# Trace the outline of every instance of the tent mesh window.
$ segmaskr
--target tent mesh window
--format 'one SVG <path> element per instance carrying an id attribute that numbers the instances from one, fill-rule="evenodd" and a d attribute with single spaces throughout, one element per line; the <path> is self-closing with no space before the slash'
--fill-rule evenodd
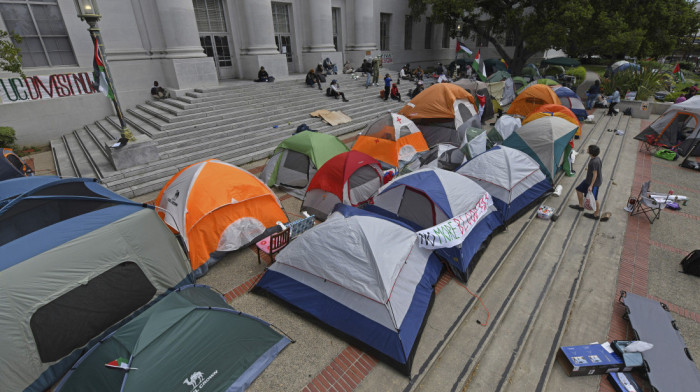
<path id="1" fill-rule="evenodd" d="M 459 114 L 463 121 L 465 121 L 473 116 L 472 115 L 472 114 L 464 103 L 460 103 L 459 105 L 458 103 L 458 110 Z"/>
<path id="2" fill-rule="evenodd" d="M 309 173 L 310 159 L 305 154 L 290 150 L 286 150 L 286 155 L 283 159 L 282 166 L 278 172 L 278 182 L 283 185 L 302 188 L 308 185 L 309 179 Z"/>
<path id="3" fill-rule="evenodd" d="M 65 220 L 114 205 L 114 204 L 107 199 L 105 201 L 83 200 L 62 200 L 40 199 L 26 199 L 11 207 L 0 216 L 0 246 L 4 245 L 10 242 L 43 228 Z"/>
<path id="4" fill-rule="evenodd" d="M 58 360 L 69 354 L 77 347 L 81 347 L 119 321 L 149 302 L 156 293 L 156 289 L 135 262 L 124 262 L 90 280 L 87 284 L 79 286 L 38 309 L 30 318 L 30 325 L 41 361 L 45 363 Z"/>
<path id="5" fill-rule="evenodd" d="M 393 118 L 390 116 L 386 116 L 376 121 L 367 128 L 363 133 L 363 135 L 382 139 L 393 140 L 395 139 L 395 131 L 393 123 Z"/>
<path id="6" fill-rule="evenodd" d="M 433 226 L 436 224 L 436 220 L 433 202 L 426 196 L 423 192 L 406 187 L 405 189 L 397 215 L 401 217 L 417 224 L 423 228 L 428 228 Z"/>
<path id="7" fill-rule="evenodd" d="M 24 170 L 24 165 L 22 162 L 16 155 L 12 154 L 7 154 L 6 158 L 18 171 L 23 172 Z"/>
<path id="8" fill-rule="evenodd" d="M 348 182 L 350 201 L 353 205 L 357 205 L 369 199 L 381 185 L 381 178 L 373 167 L 369 166 L 363 166 L 358 169 L 349 177 Z"/>

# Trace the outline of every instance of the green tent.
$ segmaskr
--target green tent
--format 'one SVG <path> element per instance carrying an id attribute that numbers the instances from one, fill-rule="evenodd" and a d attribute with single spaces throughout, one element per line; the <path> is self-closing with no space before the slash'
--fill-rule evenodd
<path id="1" fill-rule="evenodd" d="M 557 58 L 545 59 L 541 61 L 540 66 L 543 67 L 549 65 L 556 65 L 566 67 L 576 67 L 581 65 L 580 61 L 577 59 L 565 57 L 555 57 Z"/>
<path id="2" fill-rule="evenodd" d="M 489 83 L 493 83 L 497 82 L 511 78 L 511 74 L 504 70 L 499 70 L 492 74 L 487 78 L 487 82 Z"/>
<path id="3" fill-rule="evenodd" d="M 463 124 L 458 131 L 463 141 L 460 147 L 460 150 L 464 155 L 467 160 L 471 160 L 477 155 L 482 153 L 494 146 L 498 142 L 503 140 L 499 134 L 496 140 L 491 140 L 488 136 L 495 136 L 493 132 L 488 132 L 483 129 L 467 126 L 467 124 Z"/>
<path id="4" fill-rule="evenodd" d="M 515 89 L 517 94 L 523 89 L 523 87 L 527 86 L 529 83 L 525 78 L 518 76 L 514 76 L 516 77 L 512 77 L 514 88 Z"/>
<path id="5" fill-rule="evenodd" d="M 337 137 L 327 134 L 308 131 L 303 131 L 288 138 L 278 145 L 273 155 L 267 163 L 260 177 L 268 186 L 282 186 L 293 196 L 303 199 L 305 193 L 304 190 L 317 170 L 327 161 L 333 157 L 349 150 Z"/>
<path id="6" fill-rule="evenodd" d="M 57 387 L 56 391 L 211 391 L 244 391 L 290 341 L 275 331 L 264 321 L 236 311 L 227 304 L 221 295 L 202 285 L 190 285 L 173 292 L 106 338 L 81 358 Z"/>
<path id="7" fill-rule="evenodd" d="M 537 84 L 543 84 L 549 86 L 560 86 L 561 84 L 555 80 L 554 80 L 547 78 L 542 78 L 537 80 Z"/>

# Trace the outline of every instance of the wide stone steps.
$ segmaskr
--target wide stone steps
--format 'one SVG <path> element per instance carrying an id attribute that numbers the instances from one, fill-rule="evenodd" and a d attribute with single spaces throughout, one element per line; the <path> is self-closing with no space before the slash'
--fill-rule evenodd
<path id="1" fill-rule="evenodd" d="M 353 80 L 349 75 L 335 75 L 329 79 L 337 79 L 350 101 L 346 103 L 325 96 L 325 89 L 330 83 L 323 84 L 324 92 L 305 86 L 302 78 L 272 83 L 239 83 L 207 89 L 196 89 L 182 97 L 146 102 L 126 111 L 125 121 L 134 134 L 146 135 L 157 142 L 160 160 L 148 164 L 117 171 L 109 162 L 105 145 L 119 137 L 120 128 L 117 116 L 111 116 L 77 130 L 51 142 L 58 173 L 63 176 L 97 177 L 112 190 L 130 198 L 159 190 L 171 176 L 188 165 L 206 159 L 214 158 L 239 165 L 269 157 L 280 142 L 294 133 L 297 126 L 304 122 L 311 128 L 328 134 L 341 135 L 363 128 L 367 123 L 386 111 L 398 111 L 406 102 L 382 101 L 378 98 L 379 87 L 364 89 L 364 79 Z M 333 127 L 308 114 L 318 109 L 339 110 L 352 118 L 350 123 Z"/>

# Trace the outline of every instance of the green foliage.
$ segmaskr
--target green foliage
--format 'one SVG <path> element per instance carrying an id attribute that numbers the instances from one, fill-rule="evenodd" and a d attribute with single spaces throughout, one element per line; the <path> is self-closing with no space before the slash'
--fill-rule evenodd
<path id="1" fill-rule="evenodd" d="M 0 30 L 0 70 L 19 74 L 23 77 L 26 77 L 21 68 L 22 64 L 22 57 L 19 49 L 14 43 L 19 43 L 23 40 L 19 35 L 13 34 Z"/>
<path id="2" fill-rule="evenodd" d="M 666 95 L 665 99 L 664 97 L 664 102 L 675 102 L 676 99 L 682 95 L 684 95 L 685 94 L 681 91 L 677 91 Z"/>
<path id="3" fill-rule="evenodd" d="M 632 68 L 625 69 L 616 73 L 609 79 L 603 79 L 601 85 L 605 94 L 610 95 L 614 89 L 619 87 L 623 97 L 627 91 L 637 91 L 636 100 L 645 101 L 657 91 L 663 88 L 663 82 L 662 74 L 656 69 L 648 67 L 643 67 L 638 71 Z"/>
<path id="4" fill-rule="evenodd" d="M 566 75 L 575 76 L 579 82 L 585 80 L 586 73 L 586 69 L 582 66 L 577 66 L 579 67 L 570 68 L 566 70 Z"/>
<path id="5" fill-rule="evenodd" d="M 695 63 L 694 63 L 690 61 L 680 61 L 679 63 L 679 67 L 684 70 L 693 71 L 695 68 Z"/>
<path id="6" fill-rule="evenodd" d="M 17 149 L 15 144 L 16 138 L 15 131 L 12 127 L 0 126 L 0 148 L 8 148 Z"/>

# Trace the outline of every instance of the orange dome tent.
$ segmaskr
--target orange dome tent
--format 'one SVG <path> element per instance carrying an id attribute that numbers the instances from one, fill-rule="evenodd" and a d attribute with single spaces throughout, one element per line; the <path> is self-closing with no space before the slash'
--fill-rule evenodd
<path id="1" fill-rule="evenodd" d="M 579 121 L 575 114 L 568 108 L 562 105 L 554 104 L 547 104 L 541 106 L 525 118 L 522 123 L 524 125 L 529 122 L 542 117 L 551 116 L 560 117 L 576 125 L 578 128 L 577 132 L 575 136 L 580 136 L 581 132 L 581 126 Z"/>
<path id="2" fill-rule="evenodd" d="M 160 192 L 154 204 L 166 211 L 159 211 L 160 216 L 173 231 L 180 233 L 187 248 L 192 268 L 196 275 L 203 275 L 217 259 L 211 256 L 214 251 L 226 252 L 238 249 L 250 243 L 278 221 L 285 223 L 288 219 L 274 193 L 259 179 L 245 170 L 218 160 L 213 159 L 189 165 L 172 177 Z"/>
<path id="3" fill-rule="evenodd" d="M 439 83 L 429 87 L 416 96 L 403 107 L 398 113 L 413 121 L 425 119 L 455 119 L 455 101 L 460 100 L 468 100 L 471 104 L 474 110 L 476 107 L 474 97 L 463 88 L 451 83 Z"/>
<path id="4" fill-rule="evenodd" d="M 461 139 L 456 131 L 462 124 L 471 120 L 477 123 L 475 127 L 480 127 L 481 122 L 478 116 L 474 97 L 462 87 L 449 83 L 440 83 L 431 86 L 416 96 L 399 111 L 400 114 L 415 122 L 423 135 L 428 146 L 433 147 L 441 143 L 450 143 L 460 145 Z"/>
<path id="5" fill-rule="evenodd" d="M 515 115 L 519 115 L 523 117 L 527 117 L 533 111 L 543 105 L 550 104 L 554 104 L 561 105 L 560 100 L 554 92 L 551 87 L 541 84 L 534 84 L 521 92 L 511 104 L 506 114 Z"/>
<path id="6" fill-rule="evenodd" d="M 374 122 L 369 124 L 358 137 L 351 150 L 362 152 L 374 158 L 387 166 L 398 168 L 400 161 L 410 161 L 416 153 L 428 150 L 428 146 L 420 131 L 414 123 L 402 115 L 391 113 L 387 113 Z"/>

